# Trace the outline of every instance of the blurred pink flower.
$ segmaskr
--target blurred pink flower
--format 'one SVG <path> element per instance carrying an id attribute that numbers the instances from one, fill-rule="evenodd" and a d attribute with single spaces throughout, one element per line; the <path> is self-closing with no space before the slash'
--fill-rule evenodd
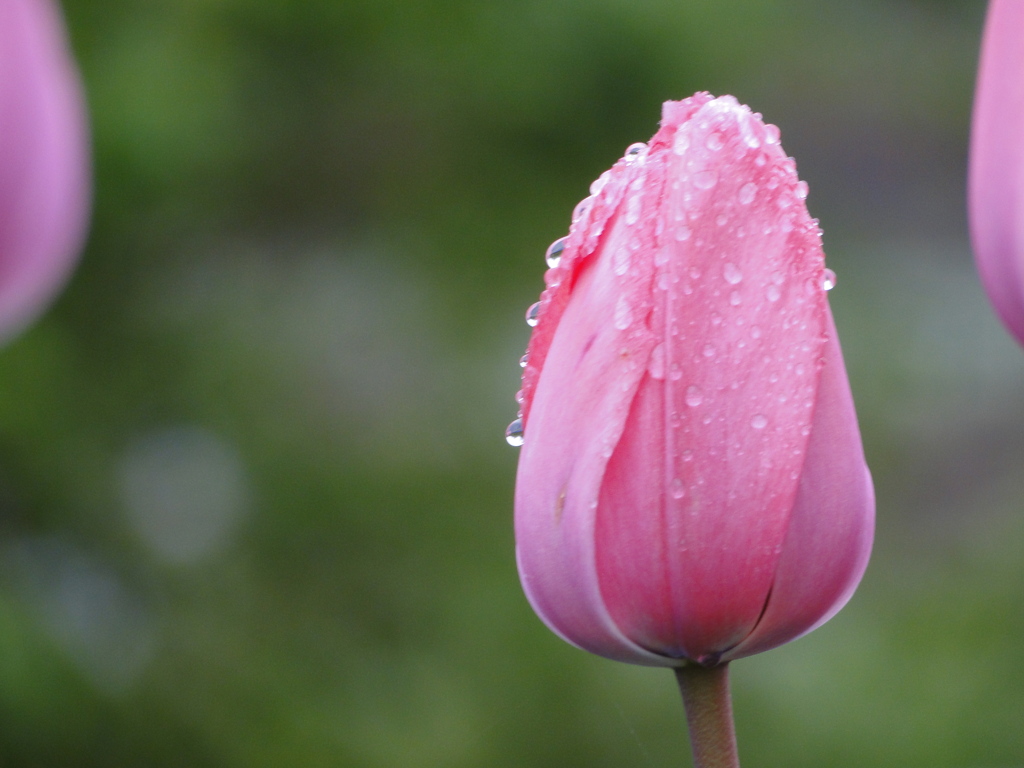
<path id="1" fill-rule="evenodd" d="M 1024 344 L 1024 3 L 1020 0 L 991 0 L 983 39 L 974 106 L 969 161 L 969 220 L 976 262 L 985 288 L 1001 320 L 1020 342 Z"/>
<path id="2" fill-rule="evenodd" d="M 836 613 L 851 596 L 866 566 L 873 533 L 874 499 L 841 353 L 826 296 L 835 276 L 825 268 L 818 225 L 805 210 L 806 187 L 778 143 L 780 133 L 731 97 L 700 95 L 664 105 L 661 128 L 648 145 L 638 144 L 596 181 L 574 214 L 569 236 L 550 248 L 547 288 L 527 316 L 535 327 L 525 360 L 520 418 L 511 428 L 511 442 L 523 441 L 516 488 L 517 555 L 523 586 L 536 612 L 561 638 L 613 660 L 677 667 L 683 658 L 713 664 L 769 649 L 811 631 Z"/>
<path id="3" fill-rule="evenodd" d="M 76 260 L 86 229 L 90 197 L 90 170 L 86 115 L 78 74 L 71 58 L 59 9 L 51 0 L 6 0 L 0 4 L 0 339 L 8 339 L 41 312 L 66 280 Z"/>

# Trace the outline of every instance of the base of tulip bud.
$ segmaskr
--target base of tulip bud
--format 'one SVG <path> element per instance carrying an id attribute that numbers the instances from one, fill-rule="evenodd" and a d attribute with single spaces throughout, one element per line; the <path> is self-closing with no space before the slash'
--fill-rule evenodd
<path id="1" fill-rule="evenodd" d="M 728 679 L 728 663 L 707 667 L 694 663 L 688 663 L 675 669 L 685 708 L 695 768 L 739 768 L 739 764 Z"/>

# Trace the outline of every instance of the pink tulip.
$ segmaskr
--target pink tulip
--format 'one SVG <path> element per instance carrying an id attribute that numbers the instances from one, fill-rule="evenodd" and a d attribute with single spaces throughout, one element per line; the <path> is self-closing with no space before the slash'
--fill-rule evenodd
<path id="1" fill-rule="evenodd" d="M 989 7 L 983 40 L 974 107 L 970 151 L 969 186 L 969 218 L 976 263 L 986 290 L 1001 320 L 1020 342 L 1024 345 L 1024 2 L 1020 0 L 993 0 Z"/>
<path id="2" fill-rule="evenodd" d="M 63 285 L 76 259 L 85 233 L 89 204 L 89 158 L 85 111 L 78 76 L 70 55 L 59 8 L 48 0 L 5 0 L 0 3 L 0 339 L 6 339 L 33 319 Z"/>
<path id="3" fill-rule="evenodd" d="M 763 651 L 803 635 L 826 621 L 848 601 L 866 567 L 873 533 L 873 493 L 837 336 L 825 294 L 835 277 L 825 268 L 819 228 L 804 206 L 807 189 L 778 143 L 780 133 L 734 99 L 701 93 L 683 101 L 665 103 L 661 127 L 649 145 L 638 144 L 595 182 L 575 213 L 568 237 L 550 249 L 546 291 L 530 313 L 536 324 L 526 356 L 520 418 L 510 429 L 523 439 L 516 490 L 517 557 L 523 586 L 538 615 L 563 639 L 602 656 L 646 665 L 677 666 L 687 659 L 710 665 Z"/>

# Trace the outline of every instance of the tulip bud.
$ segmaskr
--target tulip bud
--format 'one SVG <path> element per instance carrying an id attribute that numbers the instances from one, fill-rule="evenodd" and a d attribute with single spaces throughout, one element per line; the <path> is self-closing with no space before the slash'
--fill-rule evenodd
<path id="1" fill-rule="evenodd" d="M 645 665 L 678 666 L 688 659 L 708 666 L 765 650 L 809 632 L 835 614 L 848 600 L 865 569 L 873 535 L 874 499 L 840 349 L 826 296 L 836 277 L 825 268 L 819 228 L 804 206 L 807 188 L 779 144 L 779 131 L 733 99 L 702 94 L 664 105 L 661 127 L 648 145 L 636 144 L 591 186 L 591 195 L 576 208 L 568 237 L 553 247 L 525 363 L 519 425 L 523 440 L 515 492 L 517 556 L 523 587 L 534 609 L 551 629 L 570 643 L 606 657 Z"/>
<path id="2" fill-rule="evenodd" d="M 1000 319 L 1017 339 L 1024 345 L 1024 3 L 1019 0 L 993 0 L 989 7 L 982 45 L 973 113 L 969 169 L 969 218 L 974 253 L 983 284 Z"/>
<path id="3" fill-rule="evenodd" d="M 6 0 L 0 4 L 0 339 L 7 339 L 37 315 L 65 281 L 78 254 L 85 233 L 89 204 L 89 158 L 85 110 L 76 69 L 70 56 L 59 8 L 49 0 Z"/>

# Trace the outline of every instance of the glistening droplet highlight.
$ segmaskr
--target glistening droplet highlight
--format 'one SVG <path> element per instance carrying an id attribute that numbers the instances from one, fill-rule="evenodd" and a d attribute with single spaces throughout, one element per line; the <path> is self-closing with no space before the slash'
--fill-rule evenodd
<path id="1" fill-rule="evenodd" d="M 522 420 L 517 418 L 506 428 L 505 437 L 508 444 L 514 447 L 521 447 L 524 441 L 523 433 L 523 425 Z"/>
<path id="2" fill-rule="evenodd" d="M 568 238 L 564 237 L 553 242 L 549 247 L 546 253 L 545 259 L 548 267 L 554 269 L 559 265 Z"/>

